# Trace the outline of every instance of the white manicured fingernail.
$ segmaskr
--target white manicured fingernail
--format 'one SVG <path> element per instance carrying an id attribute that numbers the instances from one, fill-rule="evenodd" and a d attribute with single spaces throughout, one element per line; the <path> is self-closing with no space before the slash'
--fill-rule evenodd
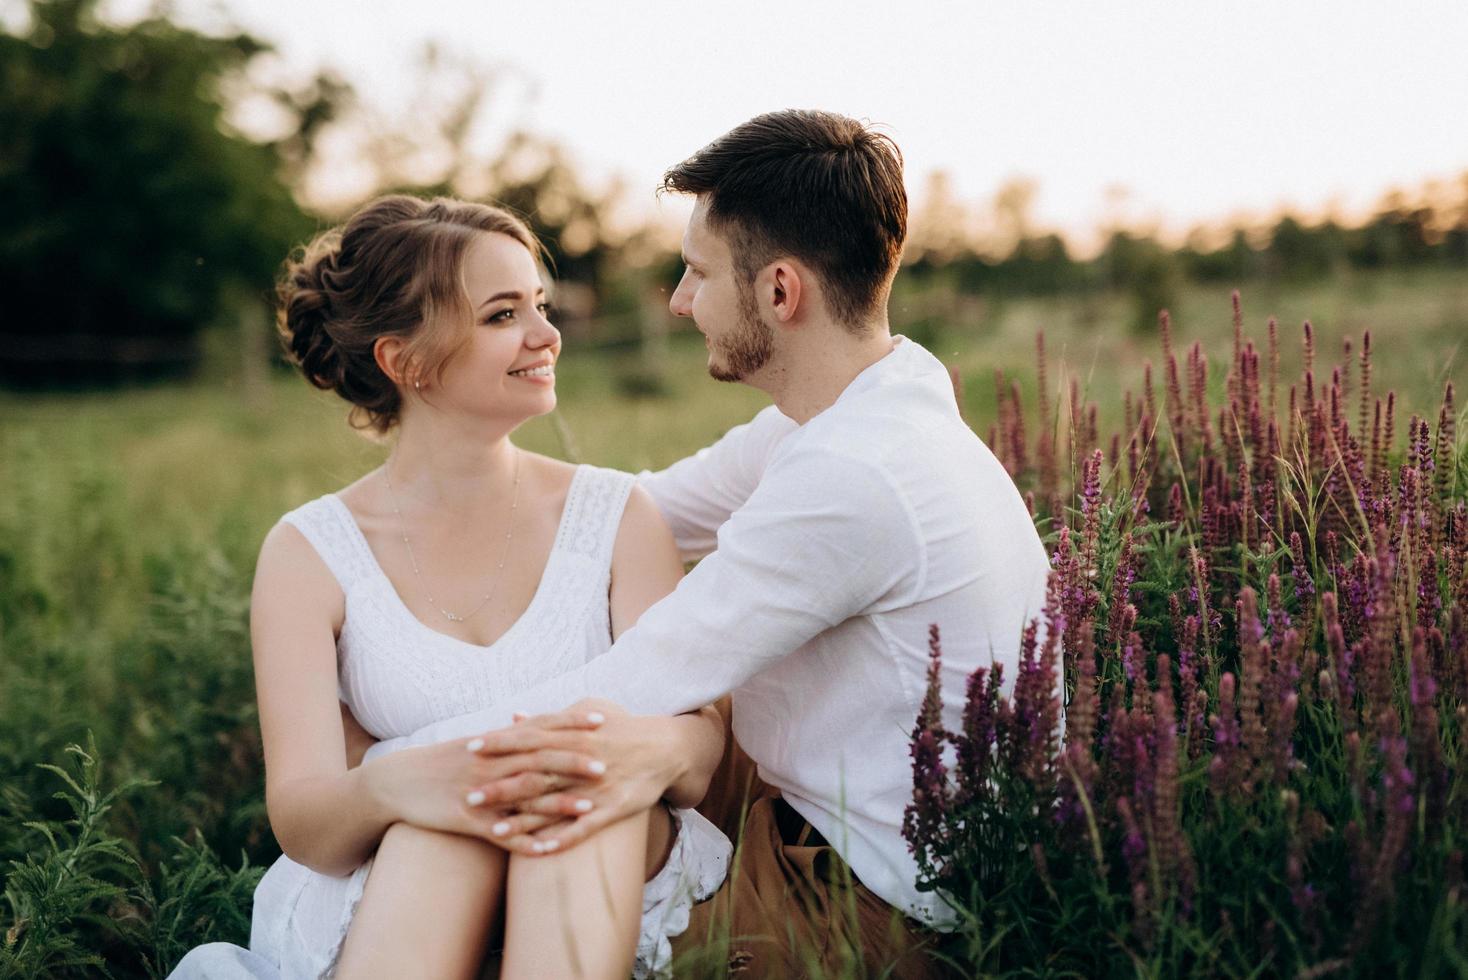
<path id="1" fill-rule="evenodd" d="M 592 800 L 587 799 L 581 799 L 574 804 L 574 808 L 577 812 L 584 813 L 591 811 L 594 805 Z"/>
<path id="2" fill-rule="evenodd" d="M 556 840 L 549 840 L 538 845 L 542 853 L 547 853 L 557 850 L 559 846 L 559 842 Z"/>
<path id="3" fill-rule="evenodd" d="M 588 723 L 601 725 L 605 720 L 604 714 L 600 712 L 591 712 L 586 715 Z"/>
<path id="4" fill-rule="evenodd" d="M 466 746 L 467 751 L 472 752 L 477 752 L 483 749 L 485 743 L 482 738 L 476 738 L 468 742 Z"/>
<path id="5" fill-rule="evenodd" d="M 546 843 L 538 841 L 532 844 L 532 851 L 538 854 L 545 853 L 548 848 Z"/>
<path id="6" fill-rule="evenodd" d="M 467 803 L 472 806 L 477 806 L 482 804 L 486 798 L 484 792 L 475 790 L 468 793 L 466 797 Z"/>
<path id="7" fill-rule="evenodd" d="M 606 764 L 599 760 L 594 760 L 588 763 L 587 768 L 591 773 L 600 775 L 605 773 L 607 769 Z"/>
<path id="8" fill-rule="evenodd" d="M 509 823 L 505 821 L 497 822 L 491 829 L 494 836 L 503 836 L 509 833 L 511 827 Z"/>

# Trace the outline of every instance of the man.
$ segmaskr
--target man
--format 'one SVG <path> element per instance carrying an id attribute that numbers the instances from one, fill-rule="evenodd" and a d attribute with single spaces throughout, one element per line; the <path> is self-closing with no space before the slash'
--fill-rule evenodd
<path id="1" fill-rule="evenodd" d="M 670 596 L 654 606 L 601 657 L 502 706 L 426 730 L 387 749 L 485 732 L 482 752 L 506 752 L 559 744 L 565 719 L 508 726 L 511 712 L 554 712 L 595 690 L 636 714 L 687 712 L 732 693 L 732 732 L 758 769 L 761 797 L 747 813 L 738 861 L 719 895 L 697 907 L 681 941 L 690 946 L 720 932 L 733 937 L 732 958 L 752 975 L 801 973 L 811 958 L 832 969 L 846 947 L 857 946 L 864 971 L 923 976 L 927 967 L 910 950 L 922 926 L 945 927 L 954 917 L 935 895 L 916 890 L 916 867 L 899 830 L 911 789 L 907 739 L 924 694 L 930 624 L 942 629 L 946 726 L 958 728 L 964 677 L 978 666 L 999 663 L 1014 678 L 1022 627 L 1041 612 L 1048 562 L 1023 503 L 1002 467 L 959 417 L 947 371 L 929 352 L 890 332 L 885 308 L 907 230 L 901 156 L 890 140 L 851 119 L 825 112 L 773 112 L 742 124 L 666 174 L 665 189 L 696 196 L 682 248 L 686 271 L 669 303 L 674 314 L 691 317 L 708 341 L 710 374 L 767 391 L 775 404 L 695 456 L 642 479 L 672 527 L 685 558 L 703 558 Z M 630 743 L 603 747 L 623 764 L 614 784 L 582 790 L 596 805 L 576 821 L 509 842 L 517 848 L 572 845 L 594 830 L 658 800 L 666 780 L 648 752 Z M 485 789 L 500 804 L 536 794 L 523 779 L 511 790 Z"/>

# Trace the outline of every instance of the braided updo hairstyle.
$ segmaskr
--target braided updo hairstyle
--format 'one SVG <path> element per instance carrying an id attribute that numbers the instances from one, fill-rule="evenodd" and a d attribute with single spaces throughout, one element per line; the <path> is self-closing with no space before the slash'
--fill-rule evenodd
<path id="1" fill-rule="evenodd" d="M 343 226 L 323 232 L 288 258 L 278 291 L 277 327 L 289 355 L 315 387 L 333 391 L 352 404 L 351 425 L 383 435 L 399 420 L 402 402 L 399 386 L 380 369 L 373 355 L 378 338 L 394 336 L 405 338 L 404 375 L 406 382 L 436 380 L 449 360 L 468 340 L 475 321 L 462 278 L 462 258 L 476 235 L 487 232 L 506 234 L 524 245 L 539 260 L 545 255 L 539 242 L 521 219 L 498 207 L 444 198 L 425 200 L 403 194 L 377 198 L 358 209 Z"/>

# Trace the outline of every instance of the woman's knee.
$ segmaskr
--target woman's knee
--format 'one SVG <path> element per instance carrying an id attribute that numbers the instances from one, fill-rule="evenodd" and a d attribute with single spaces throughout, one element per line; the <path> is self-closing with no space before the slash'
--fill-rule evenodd
<path id="1" fill-rule="evenodd" d="M 664 813 L 664 808 L 660 805 L 651 810 L 631 815 L 603 829 L 570 850 L 542 855 L 524 855 L 516 853 L 509 856 L 509 881 L 525 883 L 543 880 L 562 882 L 568 870 L 591 866 L 604 867 L 610 862 L 618 864 L 626 863 L 640 873 L 645 862 L 641 859 L 648 845 L 649 816 Z"/>
<path id="2" fill-rule="evenodd" d="M 507 856 L 502 849 L 491 843 L 477 838 L 424 828 L 404 823 L 395 823 L 387 829 L 378 850 L 375 865 L 405 861 L 421 867 L 425 865 L 466 873 L 487 873 L 503 869 Z"/>

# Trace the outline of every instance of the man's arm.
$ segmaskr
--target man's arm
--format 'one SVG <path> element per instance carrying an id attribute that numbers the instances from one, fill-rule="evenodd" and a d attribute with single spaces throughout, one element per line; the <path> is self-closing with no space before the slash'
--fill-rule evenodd
<path id="1" fill-rule="evenodd" d="M 656 473 L 639 473 L 639 483 L 651 494 L 674 535 L 683 561 L 702 559 L 715 548 L 718 529 L 745 504 L 755 490 L 776 447 L 798 426 L 772 405 L 756 415 L 750 422 L 736 427 L 712 445 Z"/>
<path id="2" fill-rule="evenodd" d="M 615 701 L 634 714 L 678 714 L 706 706 L 829 627 L 879 605 L 901 605 L 919 588 L 924 567 L 917 525 L 899 492 L 879 469 L 865 462 L 825 451 L 791 453 L 772 464 L 758 488 L 718 533 L 717 550 L 697 566 L 668 597 L 655 604 L 607 652 L 579 668 L 541 684 L 505 703 L 432 725 L 409 736 L 374 745 L 367 758 L 397 749 L 475 735 L 510 725 L 513 713 L 544 714 L 593 696 Z"/>

